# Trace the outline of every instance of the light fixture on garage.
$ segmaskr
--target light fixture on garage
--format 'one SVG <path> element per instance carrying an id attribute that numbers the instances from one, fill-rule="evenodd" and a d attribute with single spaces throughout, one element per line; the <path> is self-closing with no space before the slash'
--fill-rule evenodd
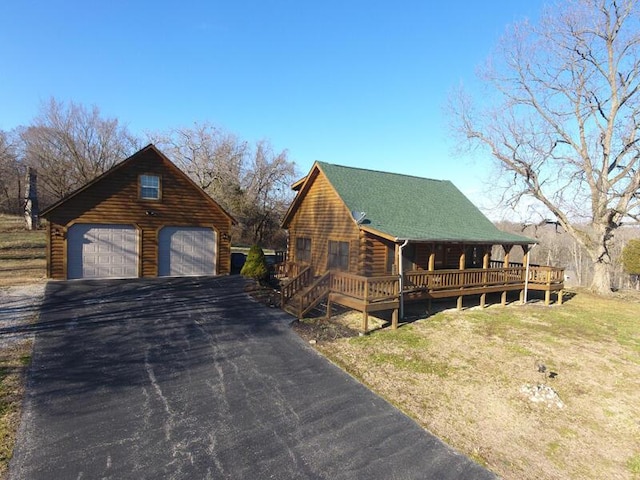
<path id="1" fill-rule="evenodd" d="M 152 210 L 148 210 L 144 213 L 148 216 L 155 216 L 158 214 L 154 211 Z"/>
<path id="2" fill-rule="evenodd" d="M 228 234 L 226 233 L 222 233 L 221 237 L 223 241 L 228 241 L 230 238 Z"/>

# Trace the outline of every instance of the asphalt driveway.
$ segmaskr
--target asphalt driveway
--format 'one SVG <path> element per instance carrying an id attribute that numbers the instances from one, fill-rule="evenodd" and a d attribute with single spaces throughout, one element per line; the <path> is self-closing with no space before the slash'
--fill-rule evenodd
<path id="1" fill-rule="evenodd" d="M 19 440 L 10 469 L 10 479 L 277 479 L 489 479 L 494 475 L 455 452 L 315 352 L 289 328 L 290 316 L 255 302 L 244 293 L 240 277 L 58 282 L 48 283 L 37 334 Z"/>

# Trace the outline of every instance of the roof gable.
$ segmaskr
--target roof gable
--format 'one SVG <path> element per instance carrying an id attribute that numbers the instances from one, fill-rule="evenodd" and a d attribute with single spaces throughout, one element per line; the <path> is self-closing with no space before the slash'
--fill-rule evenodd
<path id="1" fill-rule="evenodd" d="M 189 177 L 172 162 L 153 144 L 149 144 L 137 152 L 70 194 L 51 205 L 42 211 L 41 216 L 46 217 L 60 209 L 71 203 L 76 203 L 82 199 L 84 192 L 100 185 L 103 185 L 116 175 L 138 162 L 153 156 L 167 168 L 174 175 L 178 176 L 187 181 L 188 185 L 192 186 L 192 193 L 201 197 L 213 207 L 218 209 L 234 223 L 236 223 L 235 219 Z"/>
<path id="2" fill-rule="evenodd" d="M 320 172 L 324 174 L 361 228 L 396 240 L 433 241 L 504 244 L 526 244 L 537 243 L 533 239 L 501 231 L 470 201 L 449 181 L 435 180 L 412 176 L 336 165 L 323 162 L 316 162 L 310 173 L 305 179 L 296 198 L 285 219 L 284 227 L 297 208 L 295 204 L 301 202 L 310 181 Z"/>

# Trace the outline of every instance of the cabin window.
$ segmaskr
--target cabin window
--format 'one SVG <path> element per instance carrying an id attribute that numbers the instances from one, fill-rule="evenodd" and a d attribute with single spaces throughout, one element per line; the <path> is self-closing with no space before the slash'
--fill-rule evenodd
<path id="1" fill-rule="evenodd" d="M 311 262 L 311 239 L 306 237 L 297 237 L 296 240 L 296 250 L 295 257 L 297 261 L 304 262 Z"/>
<path id="2" fill-rule="evenodd" d="M 335 269 L 347 271 L 349 266 L 349 242 L 333 241 L 329 240 L 328 263 L 328 269 Z"/>
<path id="3" fill-rule="evenodd" d="M 390 246 L 387 246 L 386 269 L 386 273 L 389 274 L 394 274 L 394 269 L 396 262 L 396 257 L 395 244 L 391 244 Z"/>
<path id="4" fill-rule="evenodd" d="M 156 175 L 140 175 L 140 197 L 143 199 L 156 200 L 160 200 L 160 177 Z"/>

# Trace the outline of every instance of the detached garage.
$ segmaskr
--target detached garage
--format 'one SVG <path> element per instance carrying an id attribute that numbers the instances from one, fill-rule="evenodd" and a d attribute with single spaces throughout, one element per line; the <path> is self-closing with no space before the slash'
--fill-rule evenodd
<path id="1" fill-rule="evenodd" d="M 128 278 L 166 276 L 187 276 L 227 274 L 230 270 L 230 232 L 233 218 L 154 146 L 149 145 L 75 192 L 46 209 L 41 215 L 48 220 L 48 277 L 56 279 L 106 278 Z"/>

